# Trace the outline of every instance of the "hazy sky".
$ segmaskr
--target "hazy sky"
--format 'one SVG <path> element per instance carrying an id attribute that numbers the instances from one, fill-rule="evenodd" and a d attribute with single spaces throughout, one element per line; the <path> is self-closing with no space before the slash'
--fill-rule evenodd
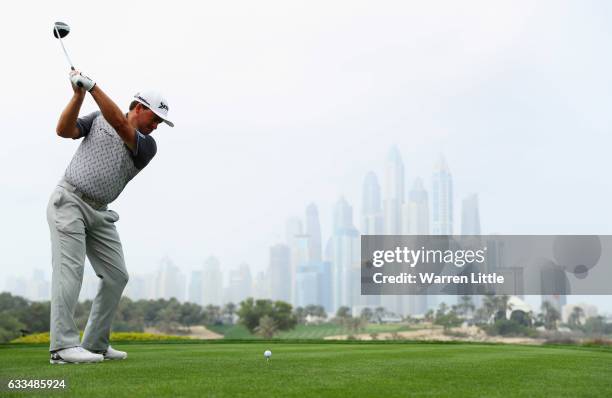
<path id="1" fill-rule="evenodd" d="M 302 215 L 311 200 L 319 206 L 324 240 L 329 236 L 332 204 L 343 194 L 351 204 L 358 224 L 362 181 L 367 171 L 374 170 L 382 181 L 385 157 L 392 143 L 399 147 L 406 167 L 407 185 L 420 175 L 431 190 L 431 172 L 438 154 L 445 154 L 454 179 L 456 204 L 469 192 L 479 192 L 483 233 L 526 234 L 612 234 L 610 160 L 612 113 L 612 56 L 610 52 L 612 5 L 604 1 L 484 1 L 408 2 L 407 1 L 231 1 L 190 4 L 147 1 L 105 2 L 88 9 L 83 2 L 15 2 L 4 10 L 1 71 L 3 136 L 0 155 L 3 224 L 0 245 L 3 254 L 0 283 L 7 274 L 29 275 L 34 267 L 50 271 L 50 246 L 45 211 L 49 196 L 80 142 L 58 138 L 54 131 L 59 114 L 71 96 L 67 63 L 51 31 L 54 20 L 66 21 L 73 29 L 64 42 L 74 63 L 125 109 L 136 91 L 153 87 L 166 93 L 176 128 L 161 127 L 153 134 L 158 143 L 157 156 L 110 207 L 121 213 L 119 228 L 131 273 L 153 272 L 166 254 L 185 270 L 199 267 L 207 255 L 218 255 L 225 270 L 245 261 L 258 271 L 267 266 L 269 246 L 283 239 L 286 218 Z M 89 97 L 81 112 L 98 109 Z"/>

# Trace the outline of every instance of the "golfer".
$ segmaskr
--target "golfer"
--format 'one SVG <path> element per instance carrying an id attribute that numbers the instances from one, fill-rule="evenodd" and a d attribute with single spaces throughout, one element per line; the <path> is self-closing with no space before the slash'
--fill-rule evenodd
<path id="1" fill-rule="evenodd" d="M 47 209 L 47 218 L 50 230 L 52 249 L 52 287 L 50 329 L 51 364 L 97 362 L 107 359 L 126 359 L 127 353 L 113 349 L 109 344 L 111 325 L 128 278 L 121 242 L 115 226 L 120 216 L 108 207 L 120 194 L 128 182 L 147 166 L 156 153 L 156 142 L 150 135 L 162 121 L 173 128 L 173 123 L 168 120 L 168 103 L 160 94 L 153 92 L 141 92 L 136 94 L 129 107 L 129 112 L 125 115 L 93 80 L 76 71 L 71 71 L 70 78 L 74 94 L 61 115 L 57 127 L 57 134 L 63 138 L 83 139 L 51 197 Z M 100 280 L 97 294 L 93 301 L 82 342 L 73 317 L 82 283 L 86 255 Z M 84 117 L 77 118 L 87 91 L 92 95 L 100 110 Z"/>

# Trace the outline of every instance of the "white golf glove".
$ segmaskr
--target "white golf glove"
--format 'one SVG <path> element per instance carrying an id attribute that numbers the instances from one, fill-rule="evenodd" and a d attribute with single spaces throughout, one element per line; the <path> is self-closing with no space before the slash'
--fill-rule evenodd
<path id="1" fill-rule="evenodd" d="M 80 87 L 89 92 L 94 87 L 96 83 L 90 78 L 77 71 L 70 71 L 70 79 L 71 83 L 75 86 Z"/>

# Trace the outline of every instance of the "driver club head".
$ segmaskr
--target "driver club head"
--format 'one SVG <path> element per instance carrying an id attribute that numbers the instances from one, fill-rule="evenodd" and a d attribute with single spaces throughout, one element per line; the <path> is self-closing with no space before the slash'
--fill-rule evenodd
<path id="1" fill-rule="evenodd" d="M 69 25 L 63 22 L 55 22 L 53 32 L 54 37 L 59 39 L 63 38 L 69 34 L 70 30 L 70 29 Z"/>

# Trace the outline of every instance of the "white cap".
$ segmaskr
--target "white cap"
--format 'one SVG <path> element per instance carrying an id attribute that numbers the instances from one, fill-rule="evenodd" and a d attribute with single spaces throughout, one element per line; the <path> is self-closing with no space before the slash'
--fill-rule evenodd
<path id="1" fill-rule="evenodd" d="M 174 125 L 171 121 L 167 119 L 169 108 L 168 103 L 161 93 L 154 91 L 142 91 L 144 92 L 139 92 L 134 95 L 134 99 L 148 108 L 154 113 L 158 116 L 163 119 L 163 121 L 171 127 L 174 127 Z"/>

